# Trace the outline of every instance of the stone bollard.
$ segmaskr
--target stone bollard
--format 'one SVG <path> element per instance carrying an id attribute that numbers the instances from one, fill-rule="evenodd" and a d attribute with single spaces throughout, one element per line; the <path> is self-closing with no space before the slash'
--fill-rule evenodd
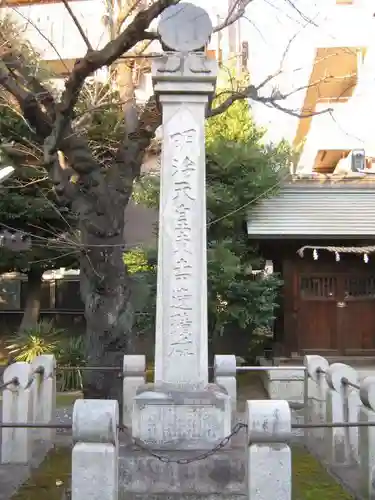
<path id="1" fill-rule="evenodd" d="M 325 422 L 326 414 L 326 400 L 328 387 L 325 374 L 329 366 L 329 362 L 323 357 L 316 355 L 306 355 L 304 358 L 304 366 L 306 367 L 309 377 L 315 385 L 314 390 L 311 391 L 307 402 L 308 406 L 305 410 L 306 423 L 313 423 L 320 424 Z M 307 430 L 305 436 L 308 438 L 319 439 L 324 440 L 324 429 L 317 428 L 315 429 Z"/>
<path id="2" fill-rule="evenodd" d="M 237 403 L 237 392 L 236 369 L 236 355 L 215 355 L 214 360 L 214 380 L 215 384 L 224 387 L 231 399 L 231 403 L 232 411 L 236 413 Z"/>
<path id="3" fill-rule="evenodd" d="M 32 391 L 30 386 L 31 372 L 31 367 L 29 363 L 23 362 L 16 362 L 5 369 L 3 376 L 4 385 L 10 382 L 14 379 L 18 379 L 18 384 L 13 383 L 9 385 L 3 390 L 2 397 L 2 423 L 32 423 Z M 31 429 L 27 428 L 2 428 L 1 457 L 1 463 L 6 464 L 27 464 L 31 458 L 32 449 L 31 444 Z"/>
<path id="4" fill-rule="evenodd" d="M 123 389 L 122 412 L 122 423 L 127 426 L 131 426 L 133 406 L 133 401 L 139 387 L 145 384 L 146 378 L 146 357 L 143 355 L 125 355 L 123 362 Z"/>
<path id="5" fill-rule="evenodd" d="M 375 468 L 375 427 L 370 426 L 359 427 L 359 455 L 361 482 L 361 493 L 365 499 L 371 499 L 375 498 L 375 478 L 374 474 Z M 360 397 L 363 404 L 359 412 L 359 422 L 364 423 L 375 424 L 375 376 L 369 376 L 362 380 L 360 384 Z"/>
<path id="6" fill-rule="evenodd" d="M 358 374 L 356 370 L 349 366 L 342 363 L 332 363 L 326 371 L 326 379 L 328 384 L 326 410 L 326 422 L 331 423 L 348 421 L 348 417 L 346 409 L 346 402 L 349 393 L 352 389 L 342 382 L 346 380 L 354 384 L 358 384 Z M 346 464 L 351 461 L 350 444 L 350 436 L 348 428 L 332 427 L 326 427 L 324 433 L 326 449 L 326 456 L 333 465 L 340 464 Z"/>
<path id="7" fill-rule="evenodd" d="M 118 500 L 118 450 L 119 446 L 118 437 L 119 411 L 118 402 L 114 400 L 79 400 L 74 403 L 73 416 L 73 437 L 74 445 L 72 453 L 72 468 L 71 485 L 72 493 L 71 500 Z"/>
<path id="8" fill-rule="evenodd" d="M 291 500 L 292 486 L 291 451 L 288 442 L 291 436 L 291 412 L 287 401 L 269 400 L 249 400 L 247 405 L 248 442 L 247 467 L 248 500 L 268 500 L 272 499 L 283 500 Z"/>
<path id="9" fill-rule="evenodd" d="M 33 397 L 33 419 L 35 423 L 42 424 L 49 424 L 54 421 L 56 405 L 56 361 L 54 355 L 40 355 L 35 358 L 31 364 L 34 381 L 32 385 Z M 48 444 L 53 442 L 55 435 L 55 429 L 38 429 L 37 436 Z"/>

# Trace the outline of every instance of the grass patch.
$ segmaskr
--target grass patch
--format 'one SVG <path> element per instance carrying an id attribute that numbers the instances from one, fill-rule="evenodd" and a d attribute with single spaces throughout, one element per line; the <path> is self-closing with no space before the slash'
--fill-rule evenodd
<path id="1" fill-rule="evenodd" d="M 303 448 L 295 447 L 292 454 L 293 488 L 292 500 L 352 500 L 352 496 L 347 492 L 330 476 L 319 462 Z M 63 489 L 70 487 L 71 469 L 71 449 L 63 447 L 52 450 L 38 469 L 34 471 L 28 481 L 12 496 L 10 500 L 61 500 Z"/>
<path id="2" fill-rule="evenodd" d="M 70 448 L 56 448 L 50 452 L 38 469 L 33 471 L 30 477 L 11 498 L 11 500 L 61 500 L 63 489 L 70 487 L 71 469 L 71 452 Z"/>
<path id="3" fill-rule="evenodd" d="M 292 452 L 293 490 L 292 496 L 292 500 L 352 500 L 353 498 L 348 492 L 344 490 L 342 486 L 334 480 L 317 460 L 303 448 L 294 448 Z"/>
<path id="4" fill-rule="evenodd" d="M 81 392 L 78 391 L 76 392 L 57 393 L 56 398 L 56 406 L 57 408 L 66 407 L 72 406 L 77 399 L 82 399 L 83 396 Z M 2 401 L 2 397 L 0 395 L 0 401 Z"/>
<path id="5" fill-rule="evenodd" d="M 57 408 L 62 407 L 67 407 L 72 406 L 77 399 L 82 399 L 83 395 L 80 391 L 75 392 L 57 393 L 56 400 L 56 406 Z"/>

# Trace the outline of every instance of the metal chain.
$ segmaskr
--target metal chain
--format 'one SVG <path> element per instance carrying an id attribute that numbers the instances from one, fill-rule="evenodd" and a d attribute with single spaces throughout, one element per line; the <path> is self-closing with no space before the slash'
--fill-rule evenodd
<path id="1" fill-rule="evenodd" d="M 247 425 L 243 423 L 237 423 L 233 428 L 230 434 L 224 438 L 213 448 L 207 451 L 195 456 L 188 458 L 182 458 L 176 459 L 163 455 L 158 454 L 151 448 L 141 440 L 137 438 L 132 438 L 130 430 L 126 427 L 121 427 L 127 434 L 131 439 L 134 445 L 146 452 L 151 456 L 155 458 L 164 463 L 175 463 L 181 465 L 185 465 L 197 461 L 203 460 L 209 457 L 225 447 L 234 436 L 238 434 L 240 430 L 247 427 Z"/>

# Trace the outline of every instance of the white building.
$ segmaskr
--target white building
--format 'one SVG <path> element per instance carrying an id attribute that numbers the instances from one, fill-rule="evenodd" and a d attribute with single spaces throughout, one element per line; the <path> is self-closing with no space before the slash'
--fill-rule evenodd
<path id="1" fill-rule="evenodd" d="M 19 23 L 22 36 L 30 42 L 40 55 L 45 65 L 58 77 L 65 77 L 72 68 L 76 59 L 85 55 L 87 47 L 64 4 L 60 1 L 50 0 L 6 0 L 1 3 L 0 12 L 1 17 L 9 15 Z M 93 48 L 98 49 L 103 47 L 109 40 L 109 30 L 107 26 L 108 13 L 105 0 L 75 0 L 69 2 L 70 7 L 83 29 Z M 214 34 L 208 49 L 212 57 L 219 59 L 228 59 L 231 47 L 236 49 L 239 28 L 235 27 L 220 34 Z M 208 12 L 215 26 L 224 19 L 228 11 L 228 3 L 224 0 L 217 2 L 210 0 L 191 0 L 196 4 L 205 8 Z M 136 76 L 137 84 L 137 99 L 144 102 L 152 93 L 152 85 L 150 71 L 142 72 Z M 162 52 L 159 42 L 154 42 L 143 52 L 146 54 Z M 96 76 L 105 79 L 108 72 L 104 69 Z M 228 37 L 231 36 L 234 40 L 231 44 Z M 149 1 L 143 0 L 145 7 Z M 157 22 L 151 27 L 156 28 Z"/>
<path id="2" fill-rule="evenodd" d="M 252 103 L 255 122 L 268 128 L 267 140 L 276 141 L 284 138 L 302 149 L 296 172 L 310 173 L 314 171 L 332 173 L 340 160 L 346 158 L 353 149 L 364 149 L 369 168 L 375 155 L 375 146 L 372 130 L 372 110 L 375 104 L 375 4 L 373 0 L 294 0 L 290 2 L 256 0 L 248 6 L 247 17 L 252 23 L 246 22 L 249 44 L 249 68 L 253 85 L 258 85 L 270 75 L 277 75 L 260 90 L 260 95 L 269 96 L 274 88 L 289 97 L 276 102 L 297 115 L 314 115 L 303 119 L 258 103 Z"/>

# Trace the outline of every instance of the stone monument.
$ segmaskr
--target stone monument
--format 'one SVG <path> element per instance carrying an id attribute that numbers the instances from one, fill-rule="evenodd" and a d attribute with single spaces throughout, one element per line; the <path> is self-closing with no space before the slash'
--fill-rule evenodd
<path id="1" fill-rule="evenodd" d="M 154 61 L 152 71 L 155 94 L 162 109 L 163 119 L 162 123 L 163 133 L 161 173 L 158 268 L 155 367 L 155 383 L 141 387 L 135 399 L 132 421 L 133 436 L 141 439 L 156 449 L 198 449 L 211 448 L 229 434 L 231 429 L 231 400 L 224 389 L 208 382 L 207 266 L 205 160 L 205 114 L 208 103 L 214 92 L 217 75 L 217 63 L 206 57 L 204 50 L 212 33 L 212 22 L 205 10 L 188 3 L 182 3 L 165 9 L 161 17 L 158 29 L 165 54 Z"/>

